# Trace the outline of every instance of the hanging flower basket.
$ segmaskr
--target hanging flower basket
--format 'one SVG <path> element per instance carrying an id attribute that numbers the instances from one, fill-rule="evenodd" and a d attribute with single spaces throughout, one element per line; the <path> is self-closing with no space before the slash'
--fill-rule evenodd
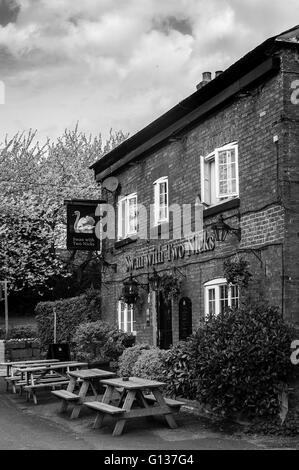
<path id="1" fill-rule="evenodd" d="M 182 282 L 178 278 L 168 274 L 163 274 L 160 278 L 160 282 L 159 289 L 160 291 L 166 299 L 170 300 L 173 298 L 177 298 L 179 295 L 181 291 L 181 286 Z"/>
<path id="2" fill-rule="evenodd" d="M 229 259 L 224 262 L 224 274 L 229 284 L 233 284 L 242 287 L 246 288 L 252 275 L 248 269 L 249 264 L 243 257 L 239 257 L 231 260 Z"/>

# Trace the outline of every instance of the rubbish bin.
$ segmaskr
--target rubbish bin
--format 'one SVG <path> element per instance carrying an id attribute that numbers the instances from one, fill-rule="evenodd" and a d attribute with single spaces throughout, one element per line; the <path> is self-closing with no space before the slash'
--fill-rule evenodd
<path id="1" fill-rule="evenodd" d="M 47 359 L 57 359 L 64 362 L 65 361 L 69 361 L 71 360 L 70 351 L 70 347 L 68 343 L 54 343 L 49 345 L 47 356 Z"/>

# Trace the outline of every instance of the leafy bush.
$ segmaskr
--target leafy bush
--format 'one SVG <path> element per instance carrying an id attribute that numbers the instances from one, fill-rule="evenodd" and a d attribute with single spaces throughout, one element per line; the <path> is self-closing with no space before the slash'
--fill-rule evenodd
<path id="1" fill-rule="evenodd" d="M 151 349 L 145 350 L 141 350 L 141 354 L 139 356 L 132 369 L 132 375 L 143 378 L 152 380 L 165 381 L 165 366 L 164 362 L 167 355 L 169 351 L 161 350 L 158 348 L 152 347 Z"/>
<path id="2" fill-rule="evenodd" d="M 227 280 L 228 284 L 234 284 L 244 288 L 246 288 L 252 275 L 249 270 L 249 264 L 246 260 L 241 257 L 236 257 L 232 259 L 225 260 L 223 265 L 224 271 L 224 276 Z"/>
<path id="3" fill-rule="evenodd" d="M 133 344 L 135 337 L 122 332 L 115 328 L 111 328 L 111 325 L 105 322 L 98 320 L 99 321 L 82 323 L 78 326 L 73 337 L 74 351 L 77 359 L 89 361 L 110 360 L 116 360 L 121 355 L 125 348 Z"/>
<path id="4" fill-rule="evenodd" d="M 98 301 L 95 301 L 94 296 L 92 299 L 90 293 L 76 297 L 50 302 L 51 301 L 38 303 L 35 310 L 38 329 L 38 336 L 40 339 L 42 346 L 46 349 L 49 344 L 53 343 L 54 319 L 53 309 L 55 306 L 56 312 L 57 324 L 57 328 L 56 332 L 57 336 L 57 343 L 70 342 L 77 326 L 82 322 L 98 320 L 101 313 L 99 307 Z"/>
<path id="5" fill-rule="evenodd" d="M 278 414 L 279 404 L 277 389 L 278 383 L 288 381 L 292 371 L 292 365 L 290 359 L 290 346 L 292 338 L 292 331 L 284 322 L 278 310 L 272 307 L 258 306 L 250 309 L 242 308 L 238 310 L 226 312 L 223 316 L 218 316 L 207 320 L 196 333 L 194 339 L 198 345 L 197 349 L 196 372 L 198 377 L 197 398 L 201 401 L 209 404 L 214 408 L 225 412 L 242 411 L 249 415 L 258 416 Z"/>
<path id="6" fill-rule="evenodd" d="M 167 390 L 170 395 L 179 396 L 189 399 L 195 399 L 197 395 L 197 382 L 196 361 L 198 353 L 197 350 L 198 345 L 195 337 L 191 336 L 187 341 L 182 341 L 177 344 L 167 351 L 167 354 L 164 359 L 165 375 L 164 379 L 167 383 Z"/>
<path id="7" fill-rule="evenodd" d="M 8 340 L 13 339 L 29 339 L 36 338 L 37 336 L 37 332 L 34 328 L 26 326 L 21 326 L 10 329 L 9 328 L 8 334 L 6 339 Z M 0 329 L 0 339 L 5 339 L 5 329 Z"/>
<path id="8" fill-rule="evenodd" d="M 135 342 L 135 336 L 131 334 L 125 333 L 115 328 L 109 332 L 109 336 L 105 344 L 103 352 L 107 358 L 112 361 L 117 361 L 122 354 L 125 349 L 133 346 Z"/>
<path id="9" fill-rule="evenodd" d="M 148 350 L 152 348 L 150 345 L 146 344 L 138 344 L 134 346 L 126 349 L 125 349 L 121 356 L 119 358 L 118 364 L 119 368 L 118 372 L 120 376 L 132 376 L 132 370 L 138 358 L 142 352 L 144 350 Z"/>

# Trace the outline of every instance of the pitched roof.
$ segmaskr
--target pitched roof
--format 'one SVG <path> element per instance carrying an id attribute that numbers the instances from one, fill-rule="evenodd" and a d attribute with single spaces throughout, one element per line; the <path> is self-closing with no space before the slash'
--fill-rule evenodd
<path id="1" fill-rule="evenodd" d="M 217 97 L 224 92 L 222 102 L 239 92 L 242 88 L 268 73 L 275 72 L 279 69 L 279 62 L 273 56 L 274 49 L 283 43 L 289 46 L 299 46 L 299 25 L 268 39 L 244 56 L 215 78 L 180 102 L 168 111 L 132 136 L 94 163 L 90 168 L 95 170 L 95 175 L 102 179 L 115 171 L 128 162 L 155 147 L 171 137 L 176 135 L 182 130 L 191 125 L 208 112 L 209 103 L 217 106 Z M 238 85 L 233 87 L 232 84 L 237 81 Z"/>

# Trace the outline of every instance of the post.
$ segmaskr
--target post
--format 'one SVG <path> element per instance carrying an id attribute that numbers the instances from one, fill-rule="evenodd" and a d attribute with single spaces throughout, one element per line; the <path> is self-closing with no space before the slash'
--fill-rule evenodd
<path id="1" fill-rule="evenodd" d="M 8 322 L 8 282 L 6 279 L 4 282 L 4 291 L 5 309 L 5 326 L 6 338 L 8 335 L 8 331 L 9 327 Z"/>
<path id="2" fill-rule="evenodd" d="M 157 327 L 157 293 L 158 292 L 154 291 L 152 293 L 152 317 L 153 335 L 153 346 L 157 347 L 157 332 L 158 334 Z"/>
<path id="3" fill-rule="evenodd" d="M 54 344 L 56 344 L 56 337 L 57 321 L 56 308 L 54 307 L 53 306 L 54 322 Z"/>

